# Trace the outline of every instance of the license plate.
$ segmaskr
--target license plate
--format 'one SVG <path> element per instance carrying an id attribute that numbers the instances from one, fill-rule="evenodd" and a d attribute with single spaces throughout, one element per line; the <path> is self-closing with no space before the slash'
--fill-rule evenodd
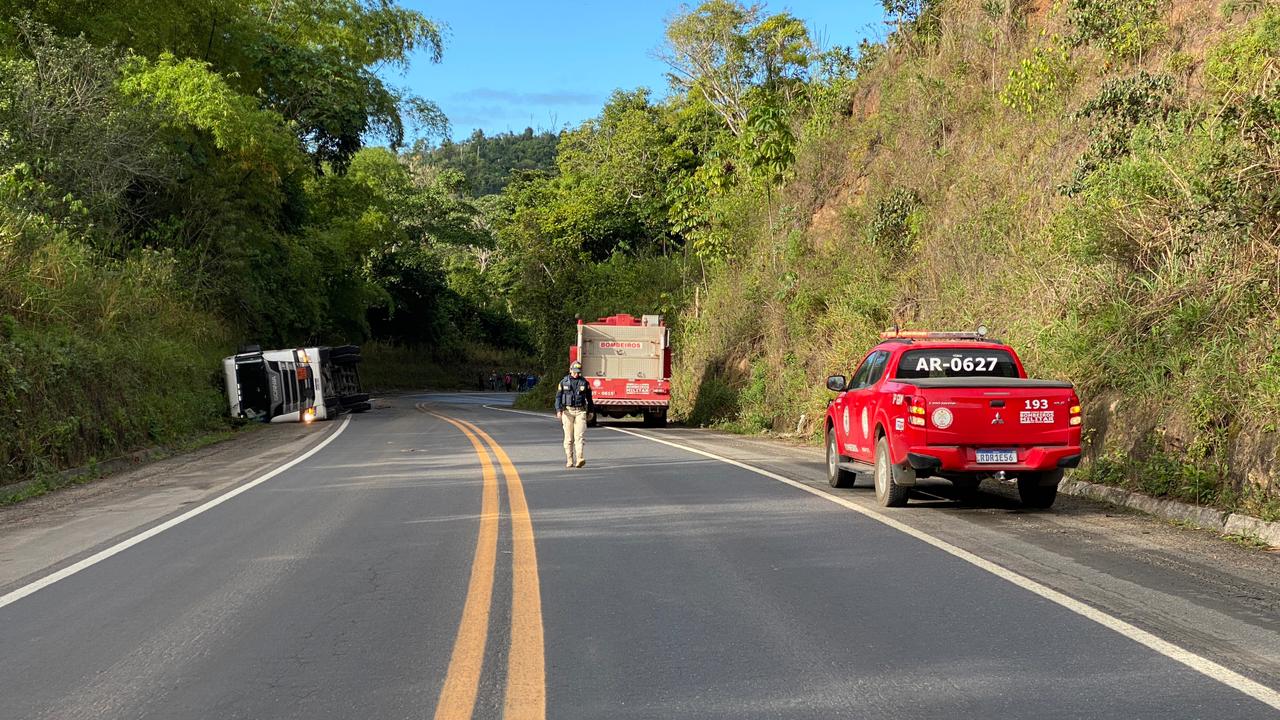
<path id="1" fill-rule="evenodd" d="M 649 394 L 651 389 L 651 385 L 647 384 L 628 383 L 625 390 L 627 394 Z"/>
<path id="2" fill-rule="evenodd" d="M 1017 463 L 1018 459 L 1016 450 L 976 450 L 977 463 L 985 464 L 1013 464 Z"/>
<path id="3" fill-rule="evenodd" d="M 1054 421 L 1054 412 L 1051 410 L 1047 411 L 1022 411 L 1020 414 L 1020 424 L 1052 424 Z"/>

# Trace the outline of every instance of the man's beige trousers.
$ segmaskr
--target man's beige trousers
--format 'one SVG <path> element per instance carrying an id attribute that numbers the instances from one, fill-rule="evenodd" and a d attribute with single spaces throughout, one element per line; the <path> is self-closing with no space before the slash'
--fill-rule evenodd
<path id="1" fill-rule="evenodd" d="M 561 418 L 564 436 L 564 446 L 567 462 L 572 465 L 577 461 L 585 460 L 584 447 L 584 439 L 587 422 L 587 411 L 583 409 L 566 408 L 562 413 Z"/>

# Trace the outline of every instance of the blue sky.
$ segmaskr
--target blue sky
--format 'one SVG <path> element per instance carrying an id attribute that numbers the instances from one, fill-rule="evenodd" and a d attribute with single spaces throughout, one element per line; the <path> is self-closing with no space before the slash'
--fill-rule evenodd
<path id="1" fill-rule="evenodd" d="M 647 86 L 660 96 L 666 92 L 665 66 L 652 55 L 662 45 L 665 19 L 679 11 L 680 2 L 657 1 L 584 3 L 441 0 L 400 0 L 402 4 L 448 26 L 443 62 L 433 66 L 425 56 L 417 57 L 407 73 L 383 73 L 388 81 L 438 103 L 450 119 L 454 139 L 463 139 L 478 127 L 488 134 L 525 129 L 557 129 L 578 124 L 596 114 L 614 89 Z M 806 21 L 821 46 L 856 45 L 864 37 L 884 37 L 883 11 L 879 0 L 768 2 L 767 12 L 789 11 Z"/>

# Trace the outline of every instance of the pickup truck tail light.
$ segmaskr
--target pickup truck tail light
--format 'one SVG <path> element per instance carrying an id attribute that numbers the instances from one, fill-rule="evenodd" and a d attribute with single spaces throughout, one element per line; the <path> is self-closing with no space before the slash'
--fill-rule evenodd
<path id="1" fill-rule="evenodd" d="M 926 414 L 925 401 L 923 397 L 912 397 L 908 410 L 908 421 L 911 426 L 922 427 L 926 426 L 925 416 Z"/>
<path id="2" fill-rule="evenodd" d="M 1070 409 L 1070 418 L 1069 422 L 1070 426 L 1080 426 L 1082 423 L 1082 407 L 1079 405 L 1073 405 Z"/>

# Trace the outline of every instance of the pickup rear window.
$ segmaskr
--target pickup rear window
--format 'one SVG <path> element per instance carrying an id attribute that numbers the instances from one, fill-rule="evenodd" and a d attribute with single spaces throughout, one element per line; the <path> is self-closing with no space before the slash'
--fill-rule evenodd
<path id="1" fill-rule="evenodd" d="M 1019 376 L 1016 364 L 1008 351 L 993 349 L 944 348 L 912 350 L 903 353 L 897 366 L 896 379 L 912 379 L 958 377 L 992 377 L 1015 378 Z"/>

